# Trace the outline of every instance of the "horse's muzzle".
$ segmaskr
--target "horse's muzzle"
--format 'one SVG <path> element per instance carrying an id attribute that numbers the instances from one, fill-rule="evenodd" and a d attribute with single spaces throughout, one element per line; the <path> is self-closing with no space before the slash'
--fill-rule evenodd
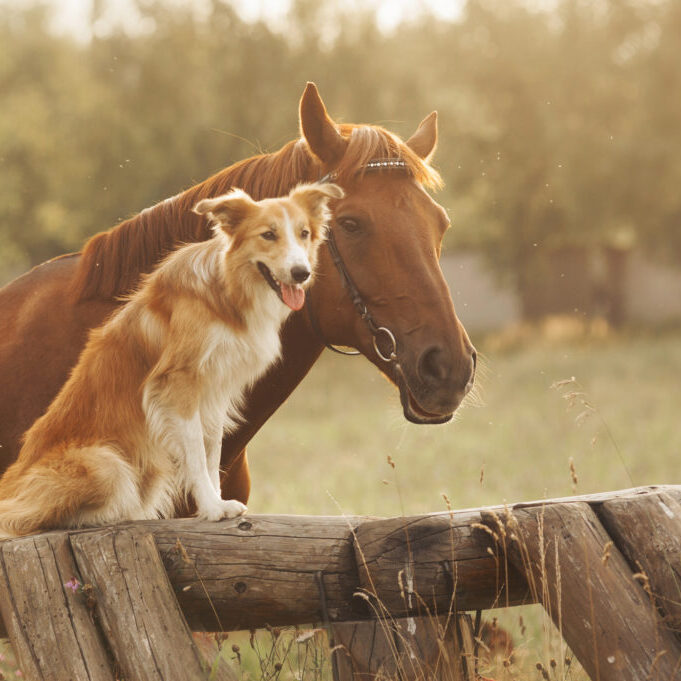
<path id="1" fill-rule="evenodd" d="M 420 424 L 436 424 L 448 422 L 465 397 L 473 387 L 477 362 L 477 354 L 473 346 L 468 346 L 461 355 L 454 357 L 451 352 L 439 345 L 432 345 L 422 352 L 414 364 L 415 370 L 411 371 L 406 367 L 399 370 L 396 382 L 399 388 L 405 418 L 412 422 Z"/>

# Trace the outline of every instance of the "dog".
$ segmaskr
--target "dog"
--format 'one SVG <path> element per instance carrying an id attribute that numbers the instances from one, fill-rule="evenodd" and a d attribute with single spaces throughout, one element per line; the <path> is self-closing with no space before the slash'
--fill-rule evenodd
<path id="1" fill-rule="evenodd" d="M 214 236 L 206 241 L 183 246 L 165 258 L 109 320 L 93 331 L 71 375 L 44 415 L 26 433 L 19 457 L 0 479 L 0 538 L 16 537 L 52 528 L 94 526 L 132 520 L 171 517 L 177 503 L 192 498 L 199 518 L 212 521 L 239 516 L 247 510 L 240 501 L 221 499 L 219 465 L 222 437 L 239 422 L 242 395 L 280 355 L 279 329 L 290 312 L 303 307 L 319 247 L 325 236 L 330 200 L 343 198 L 343 189 L 332 183 L 300 184 L 286 197 L 255 201 L 238 188 L 220 197 L 202 199 L 193 210 L 212 221 Z"/>

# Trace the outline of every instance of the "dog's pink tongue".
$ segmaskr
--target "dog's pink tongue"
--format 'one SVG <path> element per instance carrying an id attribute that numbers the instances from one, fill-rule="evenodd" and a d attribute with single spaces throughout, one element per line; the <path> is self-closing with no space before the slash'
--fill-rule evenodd
<path id="1" fill-rule="evenodd" d="M 303 307 L 305 300 L 305 291 L 300 285 L 293 285 L 293 286 L 281 283 L 281 289 L 282 297 L 285 304 L 295 311 L 299 310 Z"/>

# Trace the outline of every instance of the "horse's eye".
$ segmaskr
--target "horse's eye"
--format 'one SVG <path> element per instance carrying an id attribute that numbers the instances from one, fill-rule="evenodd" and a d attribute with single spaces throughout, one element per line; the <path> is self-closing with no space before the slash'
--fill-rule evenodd
<path id="1" fill-rule="evenodd" d="M 270 230 L 265 232 L 260 235 L 263 239 L 270 241 L 275 241 L 277 240 L 277 236 L 275 232 Z"/>
<path id="2" fill-rule="evenodd" d="M 361 228 L 360 222 L 357 219 L 348 217 L 339 217 L 338 220 L 339 225 L 347 232 L 351 233 L 358 232 Z"/>
<path id="3" fill-rule="evenodd" d="M 306 229 L 303 229 L 301 232 L 301 238 L 306 239 L 309 237 L 310 233 L 310 231 Z"/>

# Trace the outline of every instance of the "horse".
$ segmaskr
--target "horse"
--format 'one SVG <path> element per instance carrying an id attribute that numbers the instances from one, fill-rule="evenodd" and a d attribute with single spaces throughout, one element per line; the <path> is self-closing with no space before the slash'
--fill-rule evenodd
<path id="1" fill-rule="evenodd" d="M 262 154 L 237 162 L 199 183 L 90 238 L 79 253 L 63 255 L 43 263 L 0 289 L 0 473 L 16 459 L 23 434 L 45 410 L 67 379 L 91 331 L 102 323 L 137 286 L 142 276 L 179 244 L 204 240 L 212 235 L 206 218 L 191 211 L 196 202 L 240 187 L 256 200 L 286 195 L 297 183 L 333 180 L 345 190 L 345 198 L 335 202 L 328 238 L 320 253 L 316 277 L 303 310 L 292 314 L 281 331 L 282 359 L 248 391 L 243 408 L 243 423 L 222 442 L 220 479 L 224 498 L 248 502 L 251 484 L 245 445 L 302 380 L 326 347 L 347 346 L 364 356 L 397 387 L 405 419 L 421 425 L 448 422 L 474 383 L 477 353 L 457 315 L 439 263 L 442 238 L 450 223 L 446 211 L 427 192 L 440 187 L 443 181 L 430 162 L 437 143 L 437 112 L 429 114 L 406 141 L 379 125 L 337 124 L 330 116 L 315 84 L 308 83 L 299 102 L 300 136 L 273 153 Z"/>

